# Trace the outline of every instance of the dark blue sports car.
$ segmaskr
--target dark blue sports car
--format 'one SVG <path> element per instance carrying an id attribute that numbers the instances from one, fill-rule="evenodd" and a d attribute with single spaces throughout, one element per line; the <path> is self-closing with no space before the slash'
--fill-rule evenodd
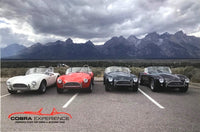
<path id="1" fill-rule="evenodd" d="M 105 69 L 104 76 L 104 80 L 105 90 L 108 91 L 112 91 L 114 88 L 119 87 L 127 87 L 133 91 L 137 91 L 138 89 L 138 78 L 133 74 L 131 74 L 130 69 L 126 67 L 110 66 L 112 67 L 108 67 Z"/>

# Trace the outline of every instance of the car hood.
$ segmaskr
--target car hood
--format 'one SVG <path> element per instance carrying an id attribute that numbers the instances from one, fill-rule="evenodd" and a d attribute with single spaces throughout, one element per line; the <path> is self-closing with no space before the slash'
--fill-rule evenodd
<path id="1" fill-rule="evenodd" d="M 133 78 L 134 76 L 134 75 L 122 72 L 112 72 L 108 74 L 108 75 L 113 77 L 114 79 L 121 80 L 129 80 Z"/>
<path id="2" fill-rule="evenodd" d="M 38 79 L 46 77 L 46 75 L 42 74 L 29 74 L 31 75 L 20 76 L 16 76 L 9 79 L 7 81 L 11 82 L 11 84 L 19 83 L 24 84 L 29 84 L 33 81 L 37 81 Z"/>
<path id="3" fill-rule="evenodd" d="M 166 80 L 164 81 L 172 81 L 170 80 L 176 81 L 180 81 L 181 80 L 180 77 L 179 77 L 175 74 L 165 74 L 163 73 L 158 75 L 162 77 Z"/>
<path id="4" fill-rule="evenodd" d="M 66 75 L 60 76 L 60 80 L 61 78 L 65 83 L 68 82 L 77 82 L 81 83 L 83 80 L 83 79 L 87 78 L 85 79 L 90 79 L 91 78 L 89 74 L 85 73 L 80 72 L 82 73 L 71 73 Z"/>

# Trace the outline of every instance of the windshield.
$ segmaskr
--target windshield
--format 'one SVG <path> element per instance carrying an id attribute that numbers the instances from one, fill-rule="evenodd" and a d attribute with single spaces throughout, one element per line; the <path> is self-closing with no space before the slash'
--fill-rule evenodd
<path id="1" fill-rule="evenodd" d="M 171 75 L 171 71 L 169 67 L 149 67 L 147 68 L 148 72 L 149 73 L 151 74 L 156 73 L 170 73 Z"/>
<path id="2" fill-rule="evenodd" d="M 26 75 L 33 74 L 39 74 L 37 73 L 44 74 L 46 72 L 50 72 L 52 71 L 48 68 L 30 68 L 26 73 Z"/>
<path id="3" fill-rule="evenodd" d="M 130 73 L 130 69 L 126 67 L 120 67 L 112 66 L 114 67 L 110 67 L 106 68 L 105 73 L 116 72 L 124 72 L 129 74 Z"/>
<path id="4" fill-rule="evenodd" d="M 70 67 L 72 68 L 68 68 L 66 72 L 66 74 L 73 73 L 81 72 L 85 72 L 86 73 L 91 72 L 91 69 L 88 67 Z"/>

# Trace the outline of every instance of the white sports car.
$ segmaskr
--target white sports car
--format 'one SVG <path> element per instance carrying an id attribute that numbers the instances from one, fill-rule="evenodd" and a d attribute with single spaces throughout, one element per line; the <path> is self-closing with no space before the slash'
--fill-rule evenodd
<path id="1" fill-rule="evenodd" d="M 32 91 L 37 90 L 41 93 L 45 93 L 46 91 L 46 87 L 53 85 L 56 83 L 56 80 L 59 75 L 59 73 L 54 73 L 54 68 L 52 67 L 47 68 L 41 67 L 37 68 L 31 68 L 26 72 L 25 76 L 16 76 L 11 78 L 7 80 L 6 84 L 8 89 L 8 92 L 12 94 L 17 93 L 18 90 L 23 91 Z"/>

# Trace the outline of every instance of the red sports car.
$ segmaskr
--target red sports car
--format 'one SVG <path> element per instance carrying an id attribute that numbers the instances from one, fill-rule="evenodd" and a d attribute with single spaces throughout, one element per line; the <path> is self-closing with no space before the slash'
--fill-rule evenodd
<path id="1" fill-rule="evenodd" d="M 57 78 L 57 91 L 58 93 L 62 93 L 64 90 L 65 89 L 85 89 L 89 92 L 92 92 L 92 87 L 94 80 L 94 75 L 92 71 L 89 67 L 90 66 L 85 66 L 81 67 L 71 67 L 66 70 L 66 75 L 63 75 Z"/>

